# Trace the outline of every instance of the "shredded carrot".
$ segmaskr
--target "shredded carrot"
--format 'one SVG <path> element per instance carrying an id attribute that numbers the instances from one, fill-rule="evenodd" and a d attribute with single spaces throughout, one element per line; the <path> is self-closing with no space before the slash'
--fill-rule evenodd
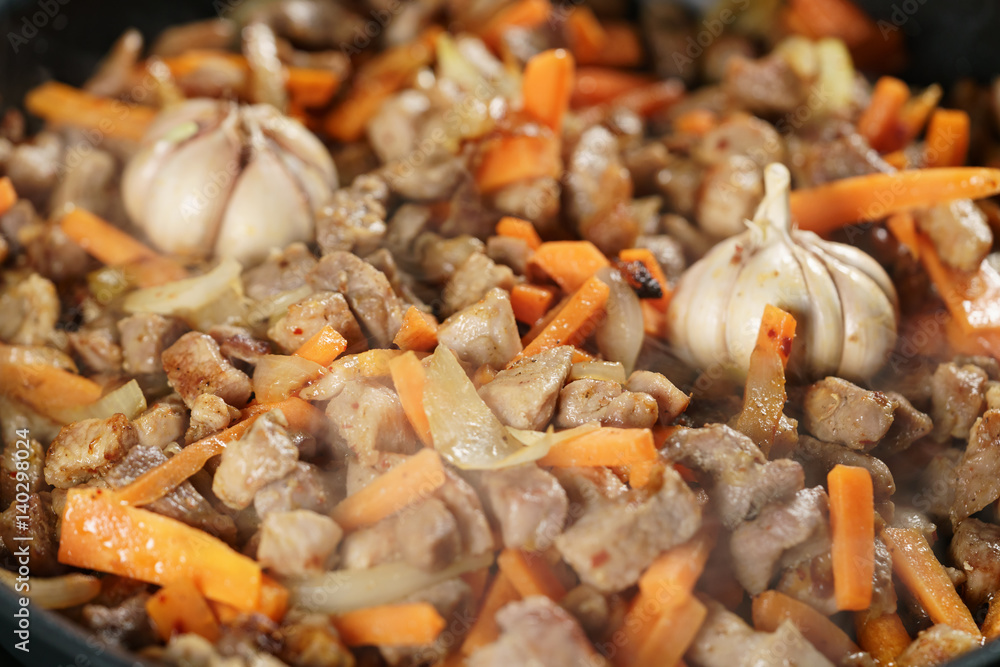
<path id="1" fill-rule="evenodd" d="M 497 235 L 507 237 L 521 239 L 533 250 L 537 250 L 542 242 L 534 226 L 531 222 L 518 218 L 510 216 L 503 216 L 497 224 L 495 230 Z"/>
<path id="2" fill-rule="evenodd" d="M 957 167 L 953 168 L 911 170 L 889 174 L 880 173 L 843 179 L 815 187 L 792 191 L 790 204 L 793 216 L 798 222 L 800 228 L 823 234 L 855 222 L 877 220 L 897 212 L 958 199 L 981 199 L 1000 193 L 1000 170 L 987 168 Z"/>
<path id="3" fill-rule="evenodd" d="M 564 116 L 568 107 L 574 83 L 575 61 L 571 53 L 563 49 L 552 49 L 535 55 L 525 65 L 522 84 L 525 112 L 557 133 L 561 131 Z"/>
<path id="4" fill-rule="evenodd" d="M 423 395 L 426 378 L 425 369 L 412 351 L 392 359 L 389 364 L 390 373 L 404 412 L 421 441 L 427 447 L 433 446 L 429 422 L 423 407 Z"/>
<path id="5" fill-rule="evenodd" d="M 918 239 L 915 221 L 913 215 L 908 212 L 903 212 L 892 215 L 886 220 L 886 226 L 894 238 L 908 250 L 913 258 L 919 259 L 920 255 L 920 247 Z"/>
<path id="6" fill-rule="evenodd" d="M 566 19 L 565 28 L 567 39 L 574 54 L 581 63 L 588 62 L 598 62 L 607 43 L 608 35 L 591 9 L 586 6 L 575 6 L 570 12 Z"/>
<path id="7" fill-rule="evenodd" d="M 1000 594 L 994 593 L 990 601 L 988 611 L 982 625 L 982 633 L 986 641 L 990 642 L 1000 638 Z"/>
<path id="8" fill-rule="evenodd" d="M 812 607 L 775 590 L 769 590 L 753 598 L 752 615 L 754 626 L 758 631 L 773 632 L 786 620 L 790 620 L 809 641 L 834 664 L 841 664 L 847 656 L 860 650 L 847 634 L 829 619 Z"/>
<path id="9" fill-rule="evenodd" d="M 908 529 L 885 527 L 882 531 L 882 536 L 890 551 L 895 574 L 907 587 L 933 622 L 946 624 L 957 630 L 968 632 L 978 639 L 981 635 L 969 610 L 957 593 L 943 565 L 938 561 L 924 535 L 915 529 Z"/>
<path id="10" fill-rule="evenodd" d="M 660 264 L 651 251 L 645 248 L 623 249 L 619 254 L 619 259 L 625 262 L 640 262 L 660 287 L 662 293 L 661 297 L 648 300 L 658 309 L 665 313 L 668 307 L 672 295 L 672 291 Z"/>
<path id="11" fill-rule="evenodd" d="M 190 580 L 181 579 L 163 586 L 148 599 L 145 606 L 148 615 L 157 633 L 163 641 L 168 641 L 174 634 L 195 633 L 214 643 L 220 636 L 219 624 L 205 598 Z"/>
<path id="12" fill-rule="evenodd" d="M 61 415 L 64 411 L 93 403 L 100 398 L 102 393 L 100 385 L 87 378 L 56 367 L 44 364 L 29 364 L 0 362 L 0 394 L 19 402 L 36 412 L 57 422 L 62 422 Z"/>
<path id="13" fill-rule="evenodd" d="M 433 315 L 426 313 L 411 305 L 404 315 L 403 323 L 392 342 L 402 350 L 431 351 L 437 346 L 437 332 L 438 324 Z"/>
<path id="14" fill-rule="evenodd" d="M 305 108 L 315 108 L 322 107 L 330 102 L 342 82 L 336 73 L 327 69 L 288 67 L 286 71 L 286 87 L 289 94 L 290 101 Z"/>
<path id="15" fill-rule="evenodd" d="M 887 667 L 895 662 L 896 658 L 910 645 L 911 639 L 904 626 L 898 614 L 894 612 L 887 613 L 877 617 L 873 617 L 866 612 L 857 612 L 855 616 L 855 625 L 858 642 L 861 648 L 869 653 L 879 664 Z"/>
<path id="16" fill-rule="evenodd" d="M 567 302 L 546 327 L 515 357 L 513 361 L 534 355 L 546 350 L 563 345 L 578 345 L 592 333 L 597 321 L 604 314 L 604 308 L 610 293 L 610 288 L 596 277 L 591 277 Z"/>
<path id="17" fill-rule="evenodd" d="M 545 456 L 538 461 L 539 465 L 552 467 L 595 466 L 620 466 L 656 460 L 658 454 L 653 442 L 652 432 L 648 429 L 605 427 L 601 427 L 555 445 Z"/>
<path id="18" fill-rule="evenodd" d="M 901 122 L 901 113 L 910 96 L 909 88 L 904 82 L 893 77 L 883 76 L 877 82 L 874 88 L 869 106 L 863 111 L 857 122 L 857 130 L 868 142 L 872 147 L 880 152 L 889 152 L 902 148 L 905 130 Z"/>
<path id="19" fill-rule="evenodd" d="M 495 50 L 499 50 L 505 32 L 511 28 L 533 28 L 546 22 L 551 15 L 552 7 L 549 0 L 518 0 L 497 12 L 483 27 L 478 33 L 486 44 Z"/>
<path id="20" fill-rule="evenodd" d="M 674 78 L 655 82 L 623 92 L 609 101 L 580 109 L 578 115 L 583 125 L 592 125 L 604 121 L 614 109 L 621 108 L 629 110 L 643 117 L 647 117 L 668 108 L 682 98 L 685 92 L 683 83 Z"/>
<path id="21" fill-rule="evenodd" d="M 673 120 L 673 126 L 676 131 L 697 136 L 702 136 L 706 134 L 717 126 L 719 122 L 718 116 L 713 110 L 696 108 L 679 115 Z"/>
<path id="22" fill-rule="evenodd" d="M 676 665 L 696 636 L 707 615 L 707 607 L 694 597 L 688 597 L 675 608 L 661 614 L 649 630 L 648 634 L 644 637 L 635 664 L 642 665 Z"/>
<path id="23" fill-rule="evenodd" d="M 870 472 L 865 468 L 838 464 L 828 474 L 832 544 L 832 564 L 836 604 L 839 610 L 862 611 L 871 605 L 874 566 L 874 512 L 873 485 Z"/>
<path id="24" fill-rule="evenodd" d="M 151 107 L 131 105 L 121 101 L 99 97 L 64 84 L 49 81 L 28 92 L 25 98 L 25 105 L 28 111 L 54 124 L 62 124 L 95 129 L 102 138 L 111 137 L 136 141 L 140 141 L 156 114 L 156 110 Z"/>
<path id="25" fill-rule="evenodd" d="M 513 286 L 510 295 L 512 308 L 516 319 L 521 322 L 530 325 L 534 325 L 549 311 L 555 298 L 554 290 L 544 286 L 534 285 L 527 282 Z"/>
<path id="26" fill-rule="evenodd" d="M 345 644 L 352 647 L 369 645 L 388 646 L 420 646 L 432 643 L 445 628 L 446 622 L 431 604 L 424 602 L 416 602 L 372 607 L 352 611 L 333 617 L 333 622 Z"/>
<path id="27" fill-rule="evenodd" d="M 481 154 L 475 177 L 481 193 L 491 193 L 503 187 L 523 180 L 546 177 L 559 178 L 562 173 L 562 163 L 560 155 L 560 142 L 551 134 L 501 135 L 484 140 L 481 145 Z"/>
<path id="28" fill-rule="evenodd" d="M 330 365 L 347 347 L 347 340 L 331 325 L 327 324 L 307 340 L 294 352 L 294 356 L 300 357 L 324 366 Z"/>
<path id="29" fill-rule="evenodd" d="M 641 66 L 646 58 L 641 37 L 634 26 L 625 22 L 607 21 L 602 26 L 605 36 L 603 47 L 597 53 L 580 60 L 584 64 L 620 68 L 633 68 Z"/>
<path id="30" fill-rule="evenodd" d="M 969 147 L 970 135 L 970 119 L 968 113 L 962 110 L 938 109 L 932 115 L 929 121 L 925 139 L 924 162 L 927 167 L 958 167 L 965 164 Z"/>
<path id="31" fill-rule="evenodd" d="M 330 515 L 347 532 L 373 524 L 416 502 L 426 498 L 445 483 L 446 478 L 444 466 L 438 453 L 430 448 L 425 448 L 380 476 L 363 488 L 339 503 Z"/>
<path id="32" fill-rule="evenodd" d="M 569 292 L 577 290 L 600 269 L 610 265 L 604 254 L 590 241 L 551 241 L 540 245 L 530 260 L 531 264 L 539 268 L 556 282 L 564 291 Z"/>
<path id="33" fill-rule="evenodd" d="M 497 563 L 500 571 L 510 582 L 520 597 L 525 598 L 537 595 L 541 595 L 549 598 L 558 603 L 566 595 L 566 590 L 555 574 L 542 553 L 529 553 L 518 549 L 506 548 L 497 556 Z"/>
<path id="34" fill-rule="evenodd" d="M 461 648 L 461 654 L 467 655 L 482 647 L 492 643 L 499 635 L 499 630 L 495 617 L 496 612 L 507 604 L 520 599 L 518 591 L 502 571 L 498 571 L 486 594 L 475 621 L 464 641 Z"/>
<path id="35" fill-rule="evenodd" d="M 9 177 L 5 176 L 0 179 L 0 217 L 10 210 L 18 200 L 18 197 L 12 182 Z"/>
<path id="36" fill-rule="evenodd" d="M 919 257 L 958 328 L 965 334 L 988 335 L 1000 335 L 1000 314 L 995 306 L 1000 296 L 1000 273 L 985 259 L 977 272 L 967 273 L 946 266 L 937 253 L 936 247 L 925 235 L 918 234 Z"/>
<path id="37" fill-rule="evenodd" d="M 630 91 L 642 88 L 651 84 L 654 80 L 646 75 L 632 73 L 613 68 L 595 67 L 578 67 L 576 74 L 573 92 L 570 102 L 571 108 L 576 109 L 607 103 Z"/>

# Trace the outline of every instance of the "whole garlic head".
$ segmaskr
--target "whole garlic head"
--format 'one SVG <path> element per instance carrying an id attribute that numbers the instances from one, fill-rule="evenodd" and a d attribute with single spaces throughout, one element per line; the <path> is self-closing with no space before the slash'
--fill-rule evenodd
<path id="1" fill-rule="evenodd" d="M 669 337 L 680 355 L 689 363 L 701 369 L 720 368 L 745 378 L 765 305 L 770 304 L 790 312 L 797 320 L 797 330 L 789 365 L 790 372 L 811 378 L 833 375 L 858 380 L 870 377 L 884 364 L 896 341 L 898 318 L 896 293 L 890 278 L 875 260 L 858 248 L 821 239 L 816 234 L 791 228 L 789 205 L 790 176 L 786 166 L 775 163 L 765 169 L 765 196 L 746 232 L 717 244 L 681 277 L 668 311 Z"/>
<path id="2" fill-rule="evenodd" d="M 143 137 L 143 146 L 127 165 L 123 178 L 123 199 L 129 216 L 145 231 L 154 245 L 164 252 L 202 258 L 214 256 L 233 257 L 245 265 L 261 261 L 272 248 L 282 248 L 293 242 L 312 239 L 316 214 L 330 199 L 338 184 L 336 166 L 323 144 L 306 128 L 269 105 L 239 105 L 221 100 L 191 99 L 161 112 Z"/>

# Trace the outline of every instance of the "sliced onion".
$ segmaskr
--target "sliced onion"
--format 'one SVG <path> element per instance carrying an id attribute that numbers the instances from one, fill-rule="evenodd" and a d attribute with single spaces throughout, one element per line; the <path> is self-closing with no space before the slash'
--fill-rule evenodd
<path id="1" fill-rule="evenodd" d="M 79 370 L 71 357 L 58 349 L 41 346 L 19 345 L 0 345 L 0 363 L 21 364 L 39 364 L 52 366 L 75 373 Z"/>
<path id="2" fill-rule="evenodd" d="M 234 258 L 228 257 L 221 260 L 217 266 L 203 275 L 171 282 L 161 286 L 142 289 L 131 292 L 125 299 L 123 305 L 124 310 L 129 313 L 155 313 L 165 315 L 175 315 L 184 317 L 199 310 L 223 297 L 233 293 L 242 299 L 242 285 L 240 281 L 242 266 Z"/>
<path id="3" fill-rule="evenodd" d="M 323 368 L 320 364 L 301 357 L 285 355 L 264 355 L 259 357 L 255 366 L 252 380 L 255 397 L 261 403 L 275 402 L 287 399 L 296 391 L 322 374 Z"/>
<path id="4" fill-rule="evenodd" d="M 596 422 L 591 422 L 577 427 L 557 432 L 550 430 L 543 432 L 517 429 L 512 427 L 506 427 L 512 437 L 522 444 L 524 448 L 500 461 L 490 469 L 500 469 L 539 460 L 549 453 L 550 449 L 566 441 L 583 435 L 599 428 L 600 424 Z"/>
<path id="5" fill-rule="evenodd" d="M 301 398 L 311 401 L 329 400 L 339 394 L 348 381 L 360 378 L 386 379 L 390 376 L 389 363 L 392 359 L 404 353 L 400 350 L 384 349 L 374 349 L 355 354 L 343 356 L 332 363 L 324 376 L 304 389 L 300 394 Z"/>
<path id="6" fill-rule="evenodd" d="M 621 362 L 597 361 L 587 361 L 573 364 L 569 376 L 569 380 L 590 379 L 616 382 L 620 384 L 624 384 L 627 378 L 624 367 Z"/>
<path id="7" fill-rule="evenodd" d="M 285 314 L 290 306 L 310 296 L 314 291 L 309 285 L 304 285 L 298 288 L 278 293 L 266 299 L 255 302 L 250 306 L 246 316 L 248 325 L 254 327 L 273 324 L 279 318 Z"/>
<path id="8" fill-rule="evenodd" d="M 819 64 L 819 88 L 826 96 L 826 108 L 833 112 L 846 112 L 853 102 L 856 83 L 856 74 L 850 53 L 845 45 L 841 40 L 834 38 L 823 38 L 816 43 L 816 53 Z"/>
<path id="9" fill-rule="evenodd" d="M 439 571 L 429 572 L 402 561 L 398 561 L 360 570 L 342 570 L 330 572 L 314 577 L 286 582 L 290 591 L 292 604 L 316 612 L 331 614 L 344 613 L 358 609 L 392 603 L 419 591 L 469 572 L 489 567 L 493 561 L 492 550 L 482 554 L 466 557 Z"/>
<path id="10" fill-rule="evenodd" d="M 641 306 L 638 298 L 617 270 L 611 267 L 603 267 L 595 275 L 611 288 L 606 307 L 606 316 L 598 325 L 595 337 L 598 348 L 604 358 L 613 361 L 619 362 L 623 365 L 626 375 L 632 372 L 641 349 L 644 338 L 644 325 Z"/>
<path id="11" fill-rule="evenodd" d="M 29 598 L 33 604 L 45 609 L 66 609 L 84 604 L 94 599 L 101 591 L 100 580 L 92 576 L 75 573 L 49 578 L 31 577 L 27 590 L 17 590 L 17 574 L 0 567 L 0 583 L 18 592 L 18 594 Z"/>
<path id="12" fill-rule="evenodd" d="M 144 395 L 136 379 L 132 380 L 105 395 L 96 401 L 87 405 L 79 406 L 60 411 L 57 415 L 62 422 L 67 423 L 93 418 L 100 419 L 105 419 L 122 412 L 128 420 L 134 419 L 147 409 L 147 403 Z"/>

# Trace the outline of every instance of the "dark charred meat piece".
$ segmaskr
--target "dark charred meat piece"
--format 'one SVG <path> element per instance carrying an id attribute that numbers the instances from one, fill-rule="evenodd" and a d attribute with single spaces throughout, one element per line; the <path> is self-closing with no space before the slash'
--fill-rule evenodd
<path id="1" fill-rule="evenodd" d="M 146 602 L 150 596 L 148 592 L 140 592 L 113 606 L 90 604 L 83 606 L 82 617 L 84 625 L 94 631 L 97 640 L 112 646 L 123 646 L 127 648 L 136 648 L 144 646 L 154 641 L 155 635 L 153 627 L 146 610 Z"/>

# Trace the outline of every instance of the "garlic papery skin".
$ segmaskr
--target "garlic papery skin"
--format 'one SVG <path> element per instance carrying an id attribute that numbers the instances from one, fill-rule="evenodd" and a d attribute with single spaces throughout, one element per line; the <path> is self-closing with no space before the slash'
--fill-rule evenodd
<path id="1" fill-rule="evenodd" d="M 897 294 L 889 277 L 875 260 L 858 248 L 821 239 L 817 234 L 792 228 L 788 200 L 791 181 L 786 166 L 771 163 L 765 170 L 765 196 L 747 230 L 716 245 L 681 277 L 668 310 L 669 337 L 680 357 L 696 368 L 723 372 L 737 379 L 745 378 L 765 306 L 769 304 L 790 312 L 797 320 L 796 336 L 789 362 L 789 372 L 805 379 L 834 375 L 858 381 L 870 378 L 881 368 L 896 343 L 898 320 Z"/>
<path id="2" fill-rule="evenodd" d="M 273 249 L 285 247 L 294 241 L 312 241 L 317 213 L 328 204 L 338 185 L 337 168 L 322 142 L 297 121 L 287 117 L 269 105 L 241 105 L 220 100 L 192 99 L 164 110 L 149 127 L 139 152 L 128 162 L 123 178 L 122 193 L 127 213 L 160 251 L 193 258 L 232 257 L 247 267 L 259 262 Z"/>

